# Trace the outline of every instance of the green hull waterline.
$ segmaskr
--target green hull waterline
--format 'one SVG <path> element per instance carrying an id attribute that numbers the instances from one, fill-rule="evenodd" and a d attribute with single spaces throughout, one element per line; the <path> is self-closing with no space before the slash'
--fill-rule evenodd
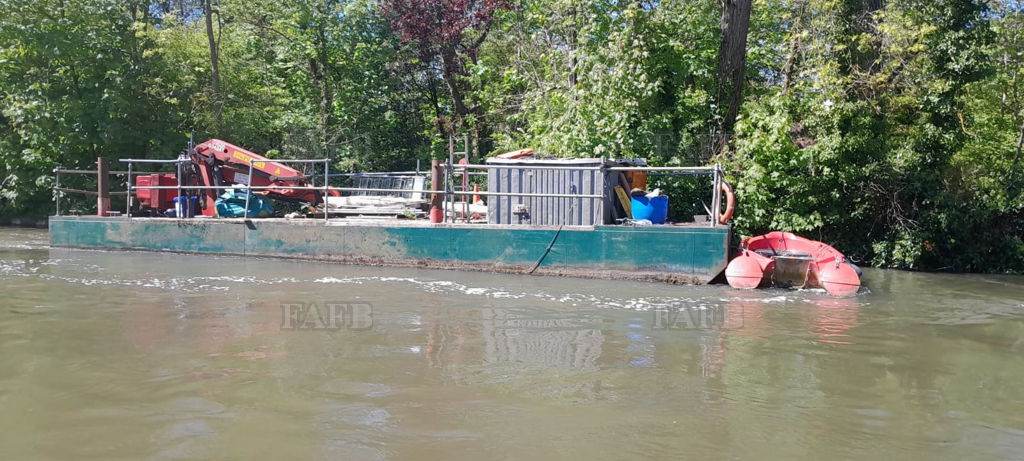
<path id="1" fill-rule="evenodd" d="M 446 225 L 405 224 L 400 221 L 359 223 L 307 220 L 258 220 L 129 218 L 121 217 L 75 217 L 57 216 L 49 219 L 51 243 L 56 247 L 152 251 L 290 258 L 362 264 L 479 270 L 539 274 L 666 281 L 677 283 L 708 283 L 727 266 L 730 227 L 669 226 L 632 227 L 610 226 L 550 228 L 466 224 Z"/>

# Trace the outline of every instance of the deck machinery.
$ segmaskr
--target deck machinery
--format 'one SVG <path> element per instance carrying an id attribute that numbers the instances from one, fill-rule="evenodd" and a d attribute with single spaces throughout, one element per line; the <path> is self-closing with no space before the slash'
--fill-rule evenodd
<path id="1" fill-rule="evenodd" d="M 237 184 L 270 188 L 255 192 L 275 199 L 315 206 L 325 201 L 321 190 L 302 189 L 311 185 L 301 171 L 219 139 L 211 139 L 190 148 L 187 153 L 182 154 L 177 173 L 139 175 L 135 180 L 139 202 L 143 210 L 158 212 L 173 207 L 174 191 L 169 189 L 149 189 L 145 186 L 182 186 L 184 195 L 198 195 L 202 197 L 200 208 L 203 215 L 213 217 L 216 213 L 214 203 L 223 190 Z M 189 186 L 204 186 L 213 188 L 199 189 L 188 189 Z M 331 190 L 327 195 L 338 196 L 339 192 Z"/>

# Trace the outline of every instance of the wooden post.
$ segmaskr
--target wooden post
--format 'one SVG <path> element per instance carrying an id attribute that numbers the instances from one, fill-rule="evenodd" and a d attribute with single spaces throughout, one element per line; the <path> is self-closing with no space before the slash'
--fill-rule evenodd
<path id="1" fill-rule="evenodd" d="M 97 171 L 97 177 L 96 181 L 97 187 L 97 216 L 106 216 L 110 208 L 109 181 L 109 166 L 106 158 L 100 157 L 96 161 Z"/>
<path id="2" fill-rule="evenodd" d="M 441 190 L 442 180 L 441 164 L 435 158 L 431 162 L 431 188 L 435 193 L 431 195 L 430 218 L 431 223 L 441 223 L 443 219 L 444 215 L 442 200 L 442 194 L 436 193 Z"/>

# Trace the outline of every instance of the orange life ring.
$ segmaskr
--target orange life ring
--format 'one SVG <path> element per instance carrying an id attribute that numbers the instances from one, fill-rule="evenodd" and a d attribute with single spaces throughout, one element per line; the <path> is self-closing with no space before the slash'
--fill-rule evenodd
<path id="1" fill-rule="evenodd" d="M 726 200 L 726 210 L 719 216 L 719 224 L 727 224 L 731 219 L 735 211 L 735 197 L 731 186 L 723 180 L 720 184 L 721 191 L 725 194 Z"/>

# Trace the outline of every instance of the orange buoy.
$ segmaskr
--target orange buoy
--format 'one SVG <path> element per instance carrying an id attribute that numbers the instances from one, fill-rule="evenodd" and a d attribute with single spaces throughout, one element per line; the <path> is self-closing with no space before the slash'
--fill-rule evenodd
<path id="1" fill-rule="evenodd" d="M 746 289 L 757 288 L 761 283 L 764 276 L 764 271 L 763 262 L 759 259 L 766 259 L 754 253 L 744 250 L 742 254 L 733 259 L 728 265 L 725 271 L 726 278 L 730 286 L 737 288 L 742 288 Z"/>
<path id="2" fill-rule="evenodd" d="M 821 286 L 825 289 L 827 293 L 833 296 L 849 296 L 854 294 L 858 291 L 861 284 L 860 279 L 856 271 L 851 265 L 844 262 L 828 262 L 818 265 L 818 279 Z"/>

